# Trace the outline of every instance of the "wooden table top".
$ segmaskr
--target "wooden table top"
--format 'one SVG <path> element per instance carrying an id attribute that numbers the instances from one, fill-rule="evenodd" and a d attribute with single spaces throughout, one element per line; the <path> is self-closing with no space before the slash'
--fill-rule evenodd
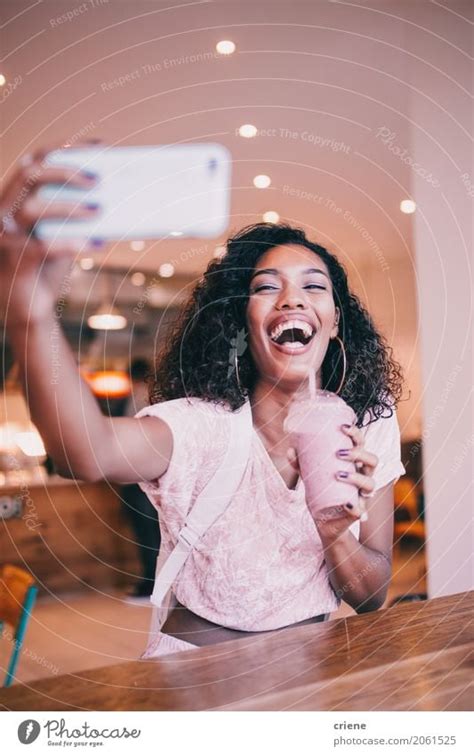
<path id="1" fill-rule="evenodd" d="M 473 710 L 472 677 L 472 623 L 473 591 L 422 602 L 401 604 L 389 609 L 321 624 L 286 629 L 264 636 L 241 639 L 168 656 L 158 661 L 135 661 L 0 690 L 0 709 L 17 711 L 24 710 L 272 710 Z"/>

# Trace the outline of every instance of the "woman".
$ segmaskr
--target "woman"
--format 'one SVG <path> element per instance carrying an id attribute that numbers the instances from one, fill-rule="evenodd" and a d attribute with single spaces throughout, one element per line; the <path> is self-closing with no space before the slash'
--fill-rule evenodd
<path id="1" fill-rule="evenodd" d="M 45 210 L 36 192 L 42 183 L 70 181 L 83 187 L 93 179 L 65 169 L 43 167 L 41 151 L 11 179 L 0 201 L 4 230 L 1 242 L 1 267 L 8 304 L 6 321 L 9 339 L 23 372 L 31 415 L 61 473 L 86 480 L 106 479 L 123 483 L 139 482 L 159 510 L 163 545 L 169 551 L 197 497 L 223 460 L 235 411 L 249 400 L 253 424 L 251 450 L 243 478 L 228 508 L 194 549 L 173 588 L 178 602 L 162 630 L 177 640 L 169 644 L 158 634 L 147 650 L 147 658 L 177 649 L 324 619 L 343 599 L 359 612 L 377 609 L 384 601 L 390 577 L 393 516 L 393 483 L 404 471 L 400 461 L 400 440 L 394 406 L 401 393 L 400 370 L 358 299 L 348 290 L 345 272 L 335 257 L 322 247 L 309 241 L 302 231 L 282 225 L 259 224 L 245 229 L 228 241 L 226 256 L 211 263 L 195 290 L 180 323 L 158 361 L 150 405 L 133 418 L 104 418 L 80 375 L 53 313 L 59 284 L 79 248 L 70 242 L 46 248 L 28 233 Z M 357 414 L 357 425 L 344 428 L 354 447 L 340 458 L 354 460 L 357 470 L 343 481 L 359 488 L 359 506 L 338 505 L 313 518 L 307 506 L 295 456 L 282 425 L 290 402 L 312 369 L 316 371 L 317 386 L 338 392 Z M 70 216 L 69 207 L 49 205 L 47 215 Z M 85 207 L 70 214 L 82 218 L 96 211 Z M 346 354 L 347 370 L 343 373 L 342 349 Z M 366 506 L 368 517 L 358 525 Z"/>

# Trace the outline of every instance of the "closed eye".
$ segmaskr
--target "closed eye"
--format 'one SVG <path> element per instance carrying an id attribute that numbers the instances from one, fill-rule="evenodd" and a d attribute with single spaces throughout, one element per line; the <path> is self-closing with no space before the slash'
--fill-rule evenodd
<path id="1" fill-rule="evenodd" d="M 264 284 L 255 288 L 251 293 L 257 293 L 263 291 L 275 291 L 279 290 L 278 288 L 269 284 Z M 322 290 L 327 290 L 327 286 L 322 284 L 307 284 L 302 288 L 311 290 L 315 289 Z"/>
<path id="2" fill-rule="evenodd" d="M 256 293 L 260 291 L 267 290 L 279 290 L 274 286 L 272 286 L 268 284 L 265 284 L 255 288 L 253 292 Z"/>

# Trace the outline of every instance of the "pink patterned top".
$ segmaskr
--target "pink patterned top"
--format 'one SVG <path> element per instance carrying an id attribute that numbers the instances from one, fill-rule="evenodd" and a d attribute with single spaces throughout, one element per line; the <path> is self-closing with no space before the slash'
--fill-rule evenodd
<path id="1" fill-rule="evenodd" d="M 174 588 L 177 600 L 196 614 L 221 626 L 246 631 L 262 631 L 280 628 L 337 609 L 340 602 L 329 583 L 322 545 L 316 527 L 305 502 L 304 486 L 300 477 L 295 490 L 289 490 L 268 454 L 258 434 L 254 430 L 250 457 L 241 484 L 227 509 L 208 531 L 189 557 Z M 172 432 L 174 445 L 169 467 L 159 480 L 140 483 L 141 487 L 159 512 L 163 548 L 170 552 L 196 498 L 218 468 L 225 454 L 233 414 L 222 407 L 202 400 L 182 398 L 146 407 L 135 416 L 158 416 L 168 424 Z M 375 474 L 376 490 L 394 481 L 405 472 L 400 460 L 400 435 L 396 414 L 389 419 L 380 419 L 365 428 L 365 446 L 380 458 Z M 359 536 L 359 522 L 351 526 L 355 536 Z"/>

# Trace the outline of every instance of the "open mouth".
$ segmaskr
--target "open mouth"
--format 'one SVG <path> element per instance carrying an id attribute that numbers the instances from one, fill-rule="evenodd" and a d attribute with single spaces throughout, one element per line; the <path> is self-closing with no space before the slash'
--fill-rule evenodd
<path id="1" fill-rule="evenodd" d="M 272 343 L 286 353 L 290 353 L 306 351 L 316 332 L 314 326 L 308 322 L 303 320 L 288 320 L 278 324 L 271 329 L 268 334 Z"/>

